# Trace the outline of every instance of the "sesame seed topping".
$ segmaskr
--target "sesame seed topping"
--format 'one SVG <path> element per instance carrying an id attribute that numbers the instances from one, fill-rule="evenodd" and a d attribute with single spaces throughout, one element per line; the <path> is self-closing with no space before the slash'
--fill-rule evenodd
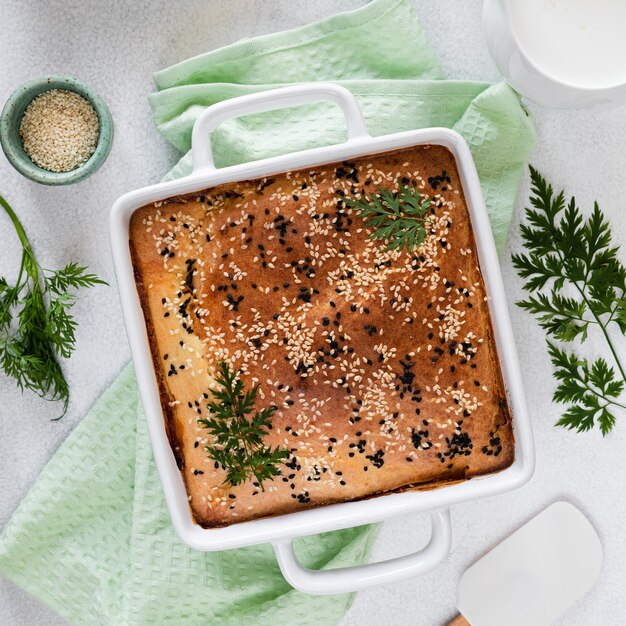
<path id="1" fill-rule="evenodd" d="M 464 198 L 454 192 L 461 185 L 453 163 L 444 149 L 429 147 L 408 148 L 378 160 L 370 157 L 241 183 L 234 183 L 154 203 L 136 212 L 134 237 L 144 244 L 138 257 L 142 275 L 155 285 L 159 315 L 152 316 L 159 342 L 166 350 L 162 358 L 170 410 L 182 427 L 181 452 L 187 487 L 193 494 L 195 516 L 221 524 L 267 514 L 274 505 L 285 511 L 368 495 L 368 479 L 377 490 L 438 480 L 443 476 L 469 476 L 484 471 L 479 465 L 502 455 L 508 420 L 499 374 L 495 369 L 489 329 L 481 325 L 485 313 L 484 288 L 476 262 Z M 205 454 L 209 441 L 198 420 L 208 417 L 217 361 L 227 361 L 247 387 L 258 385 L 257 406 L 276 406 L 268 431 L 268 445 L 285 447 L 290 454 L 274 481 L 248 481 L 234 487 L 225 483 L 225 469 Z M 431 194 L 430 224 L 423 243 L 411 250 L 391 250 L 371 236 L 371 229 L 346 201 L 381 187 L 398 194 L 400 181 Z M 272 494 L 272 505 L 263 504 L 266 493 Z"/>

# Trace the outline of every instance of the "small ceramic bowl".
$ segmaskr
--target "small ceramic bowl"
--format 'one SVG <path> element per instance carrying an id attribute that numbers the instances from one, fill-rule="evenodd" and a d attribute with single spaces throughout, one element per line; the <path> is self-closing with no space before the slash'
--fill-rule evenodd
<path id="1" fill-rule="evenodd" d="M 111 147 L 113 136 L 113 125 L 110 112 L 104 101 L 88 86 L 76 78 L 59 75 L 50 75 L 34 79 L 18 87 L 5 104 L 0 119 L 0 141 L 3 151 L 14 168 L 30 180 L 47 185 L 62 185 L 71 184 L 83 180 L 95 172 L 107 158 Z M 20 124 L 26 108 L 34 98 L 44 92 L 53 89 L 61 89 L 75 92 L 84 97 L 92 104 L 98 116 L 99 122 L 99 138 L 95 151 L 86 162 L 74 170 L 59 173 L 46 170 L 36 165 L 25 152 L 20 135 Z"/>

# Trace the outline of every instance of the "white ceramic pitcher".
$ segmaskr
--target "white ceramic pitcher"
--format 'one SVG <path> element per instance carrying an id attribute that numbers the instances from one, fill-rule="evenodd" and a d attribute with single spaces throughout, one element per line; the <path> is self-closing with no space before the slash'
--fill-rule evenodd
<path id="1" fill-rule="evenodd" d="M 520 94 L 539 105 L 561 108 L 609 108 L 626 103 L 626 0 L 483 0 L 483 25 L 489 49 L 501 74 Z"/>

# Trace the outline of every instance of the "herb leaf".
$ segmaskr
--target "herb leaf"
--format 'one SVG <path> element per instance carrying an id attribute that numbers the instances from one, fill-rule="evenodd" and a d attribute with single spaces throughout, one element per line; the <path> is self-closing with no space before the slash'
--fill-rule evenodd
<path id="1" fill-rule="evenodd" d="M 427 233 L 426 229 L 429 222 L 428 213 L 431 207 L 431 201 L 429 197 L 421 194 L 417 189 L 406 186 L 399 180 L 399 191 L 393 192 L 378 185 L 378 194 L 370 194 L 359 199 L 343 196 L 347 206 L 355 210 L 373 230 L 371 238 L 375 240 L 383 240 L 387 242 L 385 250 L 401 250 L 405 248 L 411 250 L 423 243 Z"/>
<path id="2" fill-rule="evenodd" d="M 572 298 L 568 298 L 553 290 L 550 294 L 540 293 L 518 303 L 520 307 L 537 316 L 542 327 L 559 340 L 570 342 L 580 336 L 582 342 L 587 338 L 589 325 L 596 322 L 585 318 L 585 305 Z"/>
<path id="3" fill-rule="evenodd" d="M 221 389 L 210 390 L 214 400 L 207 405 L 209 412 L 208 417 L 197 421 L 209 431 L 214 440 L 213 444 L 205 447 L 209 456 L 223 467 L 227 473 L 226 482 L 236 486 L 255 477 L 263 491 L 263 482 L 281 474 L 280 465 L 290 456 L 288 451 L 277 446 L 273 449 L 262 442 L 271 427 L 271 418 L 277 407 L 269 406 L 253 413 L 258 389 L 258 385 L 247 391 L 237 373 L 231 369 L 228 363 L 221 361 L 217 365 L 218 372 L 216 380 Z"/>
<path id="4" fill-rule="evenodd" d="M 93 274 L 86 273 L 87 268 L 78 265 L 73 262 L 67 265 L 61 270 L 50 272 L 46 279 L 46 284 L 49 291 L 61 296 L 67 295 L 68 288 L 87 288 L 99 284 L 105 283 Z"/>
<path id="5" fill-rule="evenodd" d="M 40 396 L 63 403 L 63 416 L 66 412 L 69 399 L 69 388 L 59 362 L 59 357 L 68 358 L 75 348 L 75 330 L 77 325 L 70 311 L 76 299 L 75 290 L 105 283 L 94 275 L 86 273 L 86 268 L 71 263 L 59 271 L 46 270 L 38 264 L 21 223 L 7 202 L 0 195 L 0 205 L 11 219 L 23 248 L 17 281 L 12 285 L 4 278 L 0 278 L 0 366 L 6 375 L 14 379 L 20 388 L 33 391 Z"/>
<path id="6" fill-rule="evenodd" d="M 570 404 L 556 425 L 585 432 L 598 424 L 603 435 L 607 434 L 615 424 L 614 410 L 626 409 L 625 405 L 617 401 L 626 384 L 626 372 L 618 357 L 609 332 L 612 327 L 626 334 L 626 269 L 618 257 L 619 248 L 612 245 L 610 227 L 596 202 L 588 219 L 583 216 L 573 197 L 566 203 L 563 190 L 556 195 L 551 185 L 531 166 L 531 208 L 526 209 L 527 224 L 520 226 L 525 253 L 512 255 L 513 266 L 525 281 L 524 289 L 532 294 L 517 305 L 537 316 L 541 326 L 555 339 L 562 342 L 585 341 L 592 329 L 599 330 L 605 340 L 617 371 L 601 358 L 591 363 L 573 353 L 567 353 L 548 340 L 548 347 L 558 385 L 553 398 L 556 403 Z"/>
<path id="7" fill-rule="evenodd" d="M 553 397 L 555 402 L 571 404 L 556 425 L 583 431 L 591 429 L 597 421 L 604 436 L 613 428 L 616 421 L 611 406 L 626 408 L 626 406 L 616 402 L 624 388 L 624 381 L 616 379 L 615 372 L 604 359 L 599 358 L 590 365 L 587 360 L 565 352 L 552 343 L 548 342 L 549 353 L 555 369 L 554 376 L 559 382 Z"/>

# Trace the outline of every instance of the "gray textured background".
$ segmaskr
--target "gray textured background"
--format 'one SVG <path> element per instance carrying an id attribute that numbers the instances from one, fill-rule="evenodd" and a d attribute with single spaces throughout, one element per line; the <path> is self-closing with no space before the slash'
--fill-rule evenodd
<path id="1" fill-rule="evenodd" d="M 45 188 L 22 179 L 0 154 L 0 189 L 21 216 L 38 255 L 50 267 L 59 267 L 70 259 L 78 260 L 113 284 L 106 216 L 114 200 L 125 191 L 156 182 L 176 160 L 176 154 L 153 129 L 145 95 L 152 89 L 151 72 L 188 57 L 240 39 L 300 25 L 365 3 L 361 0 L 271 0 L 183 0 L 176 2 L 165 0 L 0 0 L 0 104 L 18 84 L 36 75 L 54 71 L 75 75 L 93 85 L 109 101 L 117 131 L 110 159 L 89 181 L 69 188 Z M 464 569 L 489 548 L 552 501 L 565 498 L 583 508 L 599 530 L 605 547 L 605 565 L 596 588 L 558 623 L 563 626 L 625 623 L 626 615 L 626 542 L 622 525 L 626 514 L 623 481 L 625 470 L 626 418 L 605 440 L 597 433 L 579 435 L 551 427 L 558 414 L 550 399 L 553 386 L 542 333 L 527 315 L 512 305 L 511 309 L 537 442 L 538 464 L 534 480 L 516 493 L 453 507 L 454 541 L 451 557 L 431 575 L 360 593 L 345 620 L 346 626 L 399 624 L 438 625 L 453 617 L 457 580 Z M 74 309 L 80 322 L 77 353 L 65 367 L 73 392 L 69 413 L 61 422 L 51 422 L 59 407 L 20 393 L 4 378 L 0 376 L 0 527 L 4 524 L 51 455 L 129 358 L 116 291 L 114 287 L 94 289 Z M 532 161 L 556 183 L 574 193 L 585 208 L 596 198 L 609 216 L 622 244 L 626 245 L 626 150 L 626 118 L 624 109 L 600 113 L 553 111 L 531 107 L 540 138 Z M 498 80 L 498 73 L 488 54 L 480 26 L 481 0 L 415 1 L 418 12 L 429 33 L 449 78 Z M 64 622 L 12 585 L 0 579 L 0 625 L 58 625 Z M 399 555 L 427 538 L 424 520 L 407 517 L 386 522 L 375 547 L 374 559 Z M 3 218 L 0 222 L 0 275 L 13 273 L 19 249 Z M 510 265 L 510 251 L 520 248 L 515 225 L 502 264 L 510 303 L 520 297 L 520 283 Z M 529 190 L 525 179 L 516 210 L 516 225 Z M 589 345 L 601 353 L 602 343 Z"/>

